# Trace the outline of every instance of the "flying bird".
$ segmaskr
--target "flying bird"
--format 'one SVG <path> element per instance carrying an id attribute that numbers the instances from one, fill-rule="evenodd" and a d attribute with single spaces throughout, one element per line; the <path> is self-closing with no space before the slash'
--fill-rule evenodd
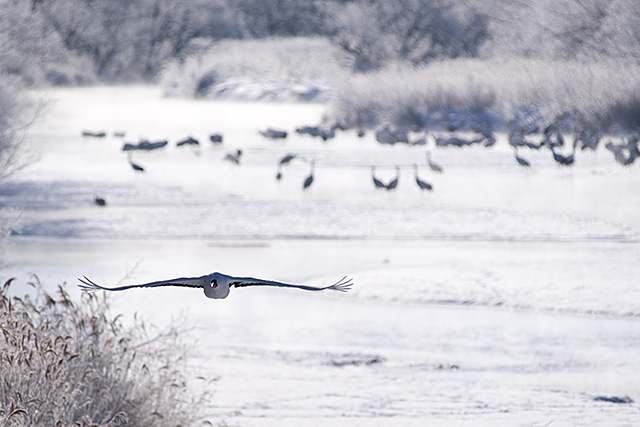
<path id="1" fill-rule="evenodd" d="M 346 276 L 337 282 L 331 285 L 323 287 L 317 287 L 284 283 L 275 281 L 264 280 L 251 277 L 235 277 L 216 272 L 199 277 L 185 278 L 179 278 L 140 284 L 123 286 L 111 288 L 100 286 L 85 276 L 78 278 L 80 284 L 78 285 L 81 290 L 89 292 L 100 290 L 113 291 L 120 291 L 135 288 L 150 288 L 164 286 L 171 286 L 195 288 L 202 288 L 206 297 L 216 299 L 223 299 L 227 297 L 232 287 L 267 286 L 294 288 L 310 291 L 332 290 L 340 292 L 347 292 L 353 284 L 352 279 L 347 279 Z"/>

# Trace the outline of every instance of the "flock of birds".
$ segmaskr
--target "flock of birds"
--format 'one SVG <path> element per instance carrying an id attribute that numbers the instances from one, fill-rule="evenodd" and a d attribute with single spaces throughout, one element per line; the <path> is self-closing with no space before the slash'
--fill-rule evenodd
<path id="1" fill-rule="evenodd" d="M 536 150 L 549 149 L 552 160 L 563 167 L 574 166 L 577 149 L 595 151 L 603 139 L 601 132 L 590 126 L 577 126 L 573 128 L 573 141 L 568 145 L 561 131 L 563 116 L 543 129 L 532 125 L 524 126 L 513 125 L 508 133 L 508 144 L 513 147 L 515 162 L 528 169 L 532 164 L 520 153 L 522 149 Z M 110 288 L 99 285 L 86 277 L 79 279 L 81 289 L 89 292 L 98 290 L 119 291 L 134 288 L 150 288 L 166 286 L 174 286 L 203 289 L 208 298 L 222 299 L 228 297 L 231 287 L 268 286 L 295 288 L 310 291 L 332 290 L 342 292 L 348 291 L 353 283 L 345 277 L 332 285 L 321 287 L 291 284 L 248 277 L 235 277 L 216 272 L 202 277 L 182 278 Z M 475 135 L 471 138 L 465 138 L 456 133 L 462 126 L 461 120 L 446 120 L 443 124 L 449 133 L 444 135 L 432 135 L 436 147 L 464 147 L 480 144 L 488 148 L 496 144 L 496 138 L 490 126 L 486 123 L 471 127 Z M 429 134 L 420 130 L 386 126 L 376 131 L 375 138 L 379 143 L 392 145 L 398 143 L 418 146 L 427 144 Z M 624 166 L 631 166 L 640 156 L 640 129 L 633 134 L 616 142 L 609 140 L 604 147 L 613 154 L 616 162 Z M 276 180 L 281 181 L 285 167 L 297 159 L 308 163 L 310 170 L 302 185 L 304 191 L 314 183 L 315 160 L 290 152 L 278 160 Z M 168 140 L 152 141 L 142 139 L 137 144 L 125 143 L 121 150 L 127 152 L 129 164 L 134 171 L 144 173 L 144 167 L 132 161 L 131 153 L 139 150 L 148 151 L 159 149 L 168 145 Z M 325 141 L 334 138 L 338 130 L 348 130 L 354 127 L 335 124 L 327 128 L 316 126 L 306 126 L 296 129 L 297 133 L 318 137 Z M 371 166 L 371 178 L 375 189 L 394 191 L 398 186 L 401 170 L 401 166 L 395 166 L 396 174 L 390 181 L 384 182 L 376 176 L 376 166 Z M 414 179 L 420 190 L 432 191 L 434 186 L 419 175 L 419 164 L 413 163 Z M 277 140 L 287 138 L 287 131 L 270 128 L 259 132 L 266 138 Z M 243 151 L 239 149 L 228 153 L 222 159 L 236 165 L 241 165 Z M 443 167 L 432 160 L 430 151 L 426 151 L 426 164 L 434 173 L 443 173 Z M 198 146 L 201 142 L 190 136 L 177 142 L 176 146 Z M 82 135 L 86 137 L 105 138 L 106 132 L 83 131 Z M 223 144 L 222 134 L 211 134 L 208 139 L 214 144 Z M 106 206 L 105 198 L 95 197 L 95 204 Z M 409 133 L 421 133 L 420 137 L 412 140 Z M 365 135 L 364 129 L 358 127 L 357 134 L 361 137 Z M 114 132 L 114 136 L 120 138 L 125 136 L 124 132 Z"/>
<path id="2" fill-rule="evenodd" d="M 166 139 L 155 141 L 151 141 L 142 137 L 137 143 L 125 142 L 122 147 L 122 151 L 127 153 L 128 162 L 133 170 L 141 173 L 145 172 L 145 168 L 138 163 L 134 162 L 132 153 L 139 151 L 154 151 L 165 147 L 170 143 Z M 243 154 L 242 150 L 238 149 L 236 151 L 227 153 L 222 159 L 234 164 L 239 165 Z M 191 146 L 199 146 L 201 141 L 191 136 L 187 136 L 186 138 L 179 140 L 176 144 L 177 147 Z M 107 133 L 103 131 L 88 131 L 86 130 L 81 132 L 83 137 L 103 138 L 107 136 Z M 223 135 L 218 133 L 209 134 L 209 140 L 215 145 L 223 144 Z M 112 136 L 119 138 L 124 138 L 126 134 L 121 131 L 115 131 Z"/>
<path id="3" fill-rule="evenodd" d="M 508 132 L 508 143 L 514 150 L 514 159 L 520 165 L 526 168 L 531 167 L 531 163 L 520 153 L 521 149 L 538 150 L 545 148 L 549 150 L 552 158 L 558 165 L 570 167 L 575 164 L 576 149 L 596 151 L 604 136 L 597 128 L 587 125 L 572 125 L 573 142 L 569 144 L 565 142 L 565 137 L 561 131 L 566 116 L 562 116 L 543 129 L 534 125 L 524 126 L 513 124 Z M 459 148 L 480 145 L 491 148 L 496 142 L 496 138 L 488 122 L 477 124 L 472 127 L 473 132 L 471 137 L 464 137 L 457 133 L 462 124 L 451 121 L 444 124 L 449 133 L 445 135 L 432 135 L 436 147 L 455 147 Z M 605 148 L 613 154 L 616 162 L 624 166 L 631 166 L 640 156 L 640 128 L 635 133 L 617 142 L 610 140 L 605 144 Z M 429 135 L 426 131 L 418 138 L 411 140 L 409 136 L 410 129 L 386 126 L 376 131 L 376 139 L 379 143 L 391 145 L 401 143 L 412 145 L 426 145 Z M 569 150 L 565 148 L 570 145 Z"/>
<path id="4" fill-rule="evenodd" d="M 132 152 L 140 151 L 154 151 L 165 147 L 169 144 L 168 140 L 149 141 L 148 139 L 140 139 L 137 143 L 125 142 L 121 150 L 127 153 L 128 162 L 134 172 L 144 173 L 146 168 L 133 160 Z M 302 184 L 302 190 L 306 190 L 311 187 L 314 182 L 316 161 L 295 153 L 289 153 L 279 159 L 275 179 L 280 182 L 284 176 L 284 169 L 295 160 L 305 162 L 309 165 L 309 172 Z M 318 137 L 325 141 L 335 137 L 337 130 L 348 130 L 347 126 L 335 125 L 327 129 L 316 126 L 305 126 L 295 129 L 297 133 Z M 373 184 L 376 189 L 383 189 L 389 191 L 395 190 L 398 186 L 400 175 L 400 167 L 396 165 L 396 176 L 390 182 L 384 183 L 375 176 L 376 166 L 371 166 Z M 288 132 L 277 129 L 269 128 L 259 133 L 269 139 L 276 140 L 287 139 Z M 429 191 L 433 190 L 433 184 L 420 177 L 418 170 L 418 164 L 412 164 L 415 171 L 415 181 L 420 189 Z M 243 155 L 241 148 L 234 151 L 226 153 L 223 160 L 239 166 Z M 176 147 L 193 146 L 200 146 L 200 141 L 191 136 L 189 136 L 176 142 Z M 101 131 L 96 132 L 84 130 L 81 135 L 85 137 L 102 138 L 107 136 L 107 132 Z M 430 159 L 430 152 L 427 151 L 427 165 L 435 172 L 442 172 L 444 168 Z M 216 133 L 209 135 L 209 140 L 216 145 L 222 144 L 224 139 L 223 134 Z M 106 199 L 96 196 L 95 203 L 100 206 L 106 206 Z M 114 137 L 123 138 L 126 134 L 121 131 L 113 132 Z M 364 136 L 364 130 L 360 129 L 357 135 Z"/>
<path id="5" fill-rule="evenodd" d="M 592 126 L 573 126 L 573 142 L 568 145 L 561 130 L 565 117 L 561 117 L 543 129 L 533 125 L 512 125 L 508 135 L 508 144 L 513 147 L 515 162 L 525 168 L 531 168 L 531 162 L 521 153 L 523 149 L 533 150 L 548 149 L 553 160 L 562 167 L 574 166 L 577 149 L 596 151 L 603 138 L 602 133 Z M 442 123 L 448 133 L 430 134 L 417 128 L 409 128 L 385 126 L 375 131 L 375 138 L 379 143 L 388 145 L 401 144 L 416 146 L 425 146 L 431 138 L 435 147 L 455 147 L 459 148 L 477 145 L 492 147 L 497 141 L 489 123 L 485 122 L 471 126 L 472 132 L 465 133 L 466 137 L 457 132 L 464 126 L 463 121 L 447 119 Z M 616 162 L 624 166 L 631 166 L 640 155 L 640 129 L 633 134 L 616 142 L 609 140 L 604 147 L 613 154 Z M 125 142 L 121 150 L 127 153 L 128 162 L 135 172 L 142 173 L 146 171 L 142 165 L 133 161 L 132 154 L 137 151 L 151 151 L 161 149 L 169 144 L 168 140 L 151 141 L 142 139 L 135 143 Z M 315 161 L 295 153 L 289 153 L 279 159 L 275 177 L 277 181 L 283 180 L 284 168 L 295 160 L 306 162 L 309 166 L 309 173 L 302 183 L 302 189 L 307 190 L 314 183 Z M 337 123 L 328 127 L 316 126 L 303 126 L 296 129 L 296 133 L 319 138 L 324 142 L 336 137 L 337 131 L 346 131 L 355 127 Z M 388 182 L 383 182 L 376 174 L 376 165 L 371 167 L 371 177 L 374 188 L 389 191 L 397 189 L 400 177 L 401 167 L 395 166 L 396 176 Z M 419 189 L 425 191 L 433 191 L 434 185 L 420 176 L 418 163 L 413 163 L 414 179 Z M 261 136 L 274 140 L 282 140 L 288 138 L 288 132 L 284 130 L 269 128 L 260 132 Z M 238 149 L 225 155 L 222 159 L 235 165 L 241 165 L 244 151 Z M 443 173 L 443 167 L 432 160 L 430 151 L 426 151 L 426 164 L 432 172 Z M 176 142 L 176 147 L 199 146 L 201 141 L 189 136 Z M 222 145 L 224 138 L 222 134 L 214 133 L 209 135 L 209 141 L 215 145 Z M 107 136 L 106 132 L 82 131 L 84 137 L 103 138 Z M 95 203 L 101 206 L 107 205 L 105 199 L 96 197 Z M 362 138 L 366 133 L 363 128 L 357 127 L 357 135 Z M 121 131 L 113 132 L 113 137 L 124 138 L 125 133 Z M 410 138 L 411 134 L 418 134 L 418 137 Z"/>
<path id="6" fill-rule="evenodd" d="M 145 167 L 133 160 L 133 153 L 144 151 L 153 151 L 161 149 L 169 145 L 169 141 L 165 139 L 153 141 L 143 138 L 136 143 L 125 142 L 122 147 L 122 151 L 127 154 L 128 163 L 134 172 L 141 173 L 145 173 Z M 314 183 L 315 160 L 309 160 L 302 156 L 295 154 L 289 154 L 280 159 L 276 176 L 276 180 L 280 181 L 283 177 L 283 167 L 295 159 L 299 159 L 307 162 L 310 167 L 309 175 L 304 180 L 302 184 L 302 189 L 306 190 Z M 243 151 L 239 148 L 234 151 L 228 152 L 221 159 L 235 165 L 240 165 L 243 157 Z M 274 139 L 285 139 L 289 134 L 285 131 L 269 128 L 260 132 L 265 138 Z M 200 141 L 192 136 L 188 136 L 176 142 L 176 147 L 185 147 L 187 146 L 196 147 L 200 146 Z M 105 138 L 108 134 L 103 131 L 93 131 L 85 130 L 80 134 L 86 138 Z M 218 133 L 209 134 L 209 141 L 215 145 L 219 145 L 223 144 L 224 138 L 222 134 Z M 106 206 L 106 200 L 102 197 L 94 197 L 95 204 L 99 206 Z M 117 138 L 124 138 L 126 133 L 122 131 L 116 131 L 112 135 Z"/>

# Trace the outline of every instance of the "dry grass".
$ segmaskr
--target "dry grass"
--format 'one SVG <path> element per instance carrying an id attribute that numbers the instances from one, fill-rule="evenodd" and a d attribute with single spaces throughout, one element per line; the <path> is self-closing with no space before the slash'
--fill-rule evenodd
<path id="1" fill-rule="evenodd" d="M 35 297 L 9 297 L 7 292 L 13 279 L 8 280 L 0 291 L 0 426 L 186 426 L 202 422 L 197 409 L 206 397 L 194 398 L 187 388 L 187 382 L 179 367 L 183 360 L 176 334 L 170 334 L 150 339 L 143 321 L 137 321 L 131 328 L 124 328 L 118 317 L 109 317 L 107 298 L 85 293 L 80 303 L 72 302 L 64 287 L 60 286 L 55 295 L 45 293 L 36 277 L 31 284 L 35 289 Z"/>
<path id="2" fill-rule="evenodd" d="M 329 110 L 336 121 L 376 125 L 385 123 L 430 126 L 434 118 L 443 111 L 455 111 L 468 117 L 468 122 L 473 123 L 474 119 L 490 120 L 505 129 L 519 115 L 533 113 L 539 120 L 538 125 L 544 126 L 562 114 L 574 112 L 580 114 L 586 122 L 604 130 L 633 129 L 640 124 L 637 113 L 640 108 L 640 67 L 633 63 L 622 61 L 594 62 L 558 61 L 518 58 L 494 59 L 464 59 L 440 61 L 423 67 L 398 66 L 367 74 L 354 75 L 340 84 L 334 91 Z"/>
<path id="3" fill-rule="evenodd" d="M 184 62 L 175 62 L 167 66 L 162 76 L 162 84 L 166 93 L 172 95 L 201 98 L 216 99 L 270 100 L 274 101 L 291 100 L 305 100 L 305 92 L 328 91 L 335 80 L 342 78 L 347 72 L 342 63 L 345 58 L 344 53 L 326 39 L 315 37 L 295 37 L 291 38 L 273 38 L 258 40 L 228 40 L 217 43 L 203 55 L 190 57 Z M 317 96 L 311 96 L 312 100 L 318 100 Z"/>

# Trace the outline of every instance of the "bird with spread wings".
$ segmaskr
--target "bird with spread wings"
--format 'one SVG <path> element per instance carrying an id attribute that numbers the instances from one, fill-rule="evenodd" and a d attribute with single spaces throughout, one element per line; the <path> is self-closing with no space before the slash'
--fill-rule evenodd
<path id="1" fill-rule="evenodd" d="M 347 292 L 353 284 L 353 280 L 346 277 L 331 285 L 323 287 L 317 287 L 304 285 L 290 284 L 281 282 L 259 279 L 251 277 L 235 277 L 216 272 L 201 277 L 181 278 L 157 281 L 148 283 L 122 286 L 111 288 L 99 285 L 85 276 L 78 279 L 80 283 L 78 288 L 90 292 L 99 290 L 112 291 L 120 291 L 135 288 L 149 288 L 165 286 L 171 286 L 195 288 L 202 288 L 207 298 L 222 299 L 228 297 L 231 287 L 268 286 L 295 288 L 310 291 L 332 290 L 340 292 Z"/>

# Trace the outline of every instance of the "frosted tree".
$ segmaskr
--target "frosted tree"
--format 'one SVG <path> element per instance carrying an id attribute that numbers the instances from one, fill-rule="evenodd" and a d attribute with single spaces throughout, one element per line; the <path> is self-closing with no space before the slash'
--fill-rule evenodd
<path id="1" fill-rule="evenodd" d="M 359 2 L 332 8 L 334 29 L 333 39 L 338 45 L 353 57 L 355 71 L 368 71 L 380 67 L 384 61 L 389 59 L 392 53 L 389 38 L 381 29 L 378 11 L 375 5 Z"/>
<path id="2" fill-rule="evenodd" d="M 294 36 L 322 34 L 326 29 L 327 4 L 331 2 L 323 0 L 241 0 L 236 2 L 244 22 L 244 27 L 249 36 L 259 38 L 271 36 Z"/>
<path id="3" fill-rule="evenodd" d="M 401 0 L 397 2 L 380 2 L 378 6 L 381 25 L 385 32 L 392 34 L 396 45 L 394 49 L 400 59 L 407 60 L 416 64 L 427 62 L 436 58 L 474 57 L 478 55 L 480 47 L 489 35 L 487 17 L 472 8 L 456 6 L 453 2 L 442 0 Z"/>
<path id="4" fill-rule="evenodd" d="M 21 168 L 25 166 L 26 162 L 20 155 L 20 131 L 17 127 L 18 120 L 19 102 L 18 92 L 15 83 L 15 78 L 12 78 L 0 75 L 0 182 Z"/>
<path id="5" fill-rule="evenodd" d="M 610 56 L 634 60 L 636 63 L 640 62 L 640 3 L 634 0 L 621 0 L 611 4 L 607 11 L 607 15 L 602 20 L 599 37 L 600 41 L 605 47 L 607 56 Z"/>
<path id="6" fill-rule="evenodd" d="M 153 78 L 164 62 L 171 58 L 180 58 L 186 54 L 189 43 L 194 39 L 200 36 L 201 29 L 199 25 L 194 25 L 193 20 L 197 19 L 199 12 L 183 1 L 152 0 L 146 2 L 142 2 L 136 13 L 138 24 L 132 29 L 133 35 L 131 42 L 135 57 L 140 59 L 143 77 Z"/>
<path id="7" fill-rule="evenodd" d="M 36 33 L 26 31 L 29 23 L 30 8 L 25 4 L 12 0 L 0 0 L 0 180 L 4 179 L 23 166 L 24 162 L 19 155 L 19 131 L 16 127 L 19 120 L 17 116 L 20 109 L 19 104 L 22 99 L 19 95 L 19 89 L 23 82 L 21 78 L 33 63 L 33 58 L 38 56 L 43 52 L 41 40 L 36 37 Z"/>
<path id="8" fill-rule="evenodd" d="M 491 17 L 492 27 L 491 53 L 496 54 L 505 53 L 551 59 L 566 59 L 599 60 L 610 58 L 638 59 L 640 55 L 640 3 L 634 0 L 541 0 L 534 2 L 528 2 L 517 0 L 508 4 L 488 3 L 481 6 L 483 11 Z"/>
<path id="9" fill-rule="evenodd" d="M 556 24 L 551 32 L 561 41 L 561 51 L 559 56 L 569 58 L 586 55 L 591 56 L 604 56 L 607 52 L 607 47 L 603 39 L 607 37 L 603 30 L 606 22 L 610 15 L 610 9 L 615 0 L 571 0 L 549 5 L 550 17 Z"/>
<path id="10" fill-rule="evenodd" d="M 193 52 L 194 40 L 204 38 L 213 39 L 238 36 L 241 32 L 237 23 L 241 20 L 225 0 L 212 1 L 196 0 L 142 0 L 134 2 L 127 0 L 38 0 L 33 7 L 33 13 L 41 15 L 45 26 L 55 33 L 67 50 L 77 56 L 89 58 L 94 68 L 94 73 L 102 79 L 113 80 L 151 79 L 168 59 L 182 59 Z"/>
<path id="11" fill-rule="evenodd" d="M 90 58 L 94 66 L 94 72 L 99 76 L 112 79 L 121 69 L 124 64 L 119 63 L 122 51 L 131 38 L 131 34 L 127 29 L 127 22 L 131 14 L 131 2 L 124 0 L 115 0 L 111 2 L 80 0 L 64 0 L 60 1 L 40 0 L 35 10 L 44 17 L 46 25 L 50 27 L 58 36 L 67 50 L 77 55 Z"/>
<path id="12" fill-rule="evenodd" d="M 370 65 L 355 67 L 361 70 L 374 68 L 386 60 L 393 59 L 419 64 L 439 58 L 478 57 L 482 45 L 489 37 L 489 18 L 474 8 L 459 6 L 448 0 L 400 0 L 392 2 L 371 2 L 361 0 L 344 5 L 336 4 L 332 7 L 335 29 L 333 33 L 334 40 L 355 58 L 357 64 Z"/>

